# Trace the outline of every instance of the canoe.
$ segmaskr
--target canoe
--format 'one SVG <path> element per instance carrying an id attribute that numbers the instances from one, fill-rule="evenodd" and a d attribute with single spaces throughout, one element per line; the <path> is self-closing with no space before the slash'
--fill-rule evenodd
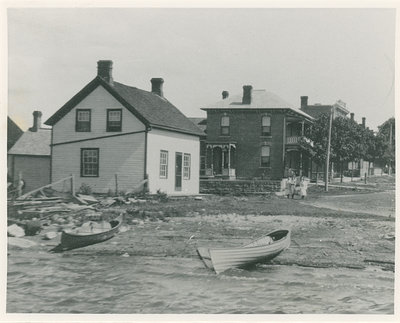
<path id="1" fill-rule="evenodd" d="M 120 215 L 115 219 L 109 222 L 111 226 L 111 229 L 91 234 L 85 233 L 81 233 L 77 231 L 63 231 L 61 237 L 61 243 L 50 251 L 56 252 L 60 252 L 80 248 L 91 245 L 103 242 L 108 240 L 114 237 L 118 233 L 123 221 L 123 215 Z"/>
<path id="2" fill-rule="evenodd" d="M 197 252 L 199 256 L 204 263 L 206 267 L 214 270 L 218 274 L 230 268 L 241 268 L 258 263 L 264 263 L 274 258 L 290 246 L 290 230 L 277 230 L 267 234 L 264 236 L 255 240 L 250 243 L 240 247 L 224 248 L 198 248 Z"/>

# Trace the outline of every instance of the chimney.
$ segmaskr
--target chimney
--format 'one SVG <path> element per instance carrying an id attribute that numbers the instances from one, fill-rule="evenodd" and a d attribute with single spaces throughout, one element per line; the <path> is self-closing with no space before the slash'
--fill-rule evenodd
<path id="1" fill-rule="evenodd" d="M 243 88 L 243 93 L 242 104 L 251 104 L 252 98 L 252 86 L 250 85 L 244 85 Z"/>
<path id="2" fill-rule="evenodd" d="M 302 109 L 308 106 L 308 96 L 301 96 L 301 107 Z"/>
<path id="3" fill-rule="evenodd" d="M 160 96 L 161 97 L 163 97 L 163 86 L 164 80 L 161 78 L 152 78 L 151 80 L 152 86 L 152 90 L 151 92 L 156 94 Z"/>
<path id="4" fill-rule="evenodd" d="M 350 113 L 350 118 L 353 122 L 354 120 L 354 113 Z"/>
<path id="5" fill-rule="evenodd" d="M 29 131 L 33 132 L 37 132 L 41 127 L 41 120 L 42 112 L 40 111 L 34 111 L 33 114 L 33 127 L 29 128 Z"/>
<path id="6" fill-rule="evenodd" d="M 365 128 L 366 119 L 364 116 L 362 119 L 362 127 Z"/>
<path id="7" fill-rule="evenodd" d="M 105 81 L 111 85 L 113 85 L 112 68 L 113 62 L 110 60 L 101 60 L 97 62 L 97 67 L 98 71 L 97 76 L 102 78 Z"/>
<path id="8" fill-rule="evenodd" d="M 225 99 L 229 97 L 229 92 L 224 90 L 222 93 L 222 99 Z"/>

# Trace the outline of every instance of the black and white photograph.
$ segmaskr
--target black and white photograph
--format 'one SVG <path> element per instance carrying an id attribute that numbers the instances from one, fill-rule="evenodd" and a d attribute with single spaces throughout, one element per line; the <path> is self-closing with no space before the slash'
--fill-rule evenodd
<path id="1" fill-rule="evenodd" d="M 5 322 L 54 321 L 104 315 L 110 320 L 122 318 L 164 320 L 172 313 L 177 321 L 187 314 L 199 320 L 248 320 L 256 315 L 259 322 L 293 318 L 293 322 L 321 314 L 319 321 L 334 317 L 341 321 L 361 316 L 366 321 L 396 321 L 395 283 L 396 209 L 396 106 L 396 28 L 399 24 L 397 2 L 361 6 L 356 4 L 340 7 L 328 2 L 294 5 L 263 2 L 188 6 L 183 3 L 148 5 L 142 3 L 62 2 L 62 6 L 31 1 L 2 3 L 2 66 L 2 99 L 3 139 L 7 138 L 7 154 L 2 169 L 7 175 L 7 203 L 3 207 L 2 226 L 4 230 L 2 314 Z"/>

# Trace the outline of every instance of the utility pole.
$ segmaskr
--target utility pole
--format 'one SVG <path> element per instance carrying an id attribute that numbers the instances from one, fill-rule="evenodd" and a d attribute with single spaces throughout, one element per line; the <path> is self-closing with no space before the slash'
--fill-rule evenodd
<path id="1" fill-rule="evenodd" d="M 328 137 L 328 141 L 326 154 L 325 181 L 325 191 L 328 192 L 328 188 L 329 170 L 330 150 L 331 142 L 332 121 L 333 117 L 333 106 L 330 111 L 329 126 Z"/>
<path id="2" fill-rule="evenodd" d="M 392 151 L 392 123 L 390 119 L 389 121 L 390 128 L 389 137 L 389 148 L 390 153 L 389 157 L 391 155 Z M 391 159 L 389 159 L 389 164 L 388 175 L 391 175 Z"/>

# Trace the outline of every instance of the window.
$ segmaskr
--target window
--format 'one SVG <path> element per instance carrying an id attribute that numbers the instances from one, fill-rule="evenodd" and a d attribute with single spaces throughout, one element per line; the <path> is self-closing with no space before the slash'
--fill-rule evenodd
<path id="1" fill-rule="evenodd" d="M 270 167 L 270 147 L 265 145 L 261 147 L 261 167 Z"/>
<path id="2" fill-rule="evenodd" d="M 191 160 L 191 155 L 185 153 L 184 156 L 184 161 L 183 174 L 183 178 L 186 179 L 190 179 Z"/>
<path id="3" fill-rule="evenodd" d="M 168 151 L 161 150 L 160 153 L 160 178 L 167 178 L 168 174 Z"/>
<path id="4" fill-rule="evenodd" d="M 89 109 L 77 109 L 76 112 L 76 132 L 90 132 L 91 130 L 91 110 Z"/>
<path id="5" fill-rule="evenodd" d="M 221 121 L 221 135 L 229 135 L 230 133 L 230 123 L 229 116 L 222 116 Z"/>
<path id="6" fill-rule="evenodd" d="M 270 136 L 271 134 L 271 120 L 270 116 L 262 116 L 262 136 Z"/>
<path id="7" fill-rule="evenodd" d="M 99 149 L 97 148 L 81 148 L 81 177 L 98 177 L 99 175 Z"/>
<path id="8" fill-rule="evenodd" d="M 120 132 L 122 129 L 122 110 L 120 109 L 107 109 L 107 132 Z"/>

